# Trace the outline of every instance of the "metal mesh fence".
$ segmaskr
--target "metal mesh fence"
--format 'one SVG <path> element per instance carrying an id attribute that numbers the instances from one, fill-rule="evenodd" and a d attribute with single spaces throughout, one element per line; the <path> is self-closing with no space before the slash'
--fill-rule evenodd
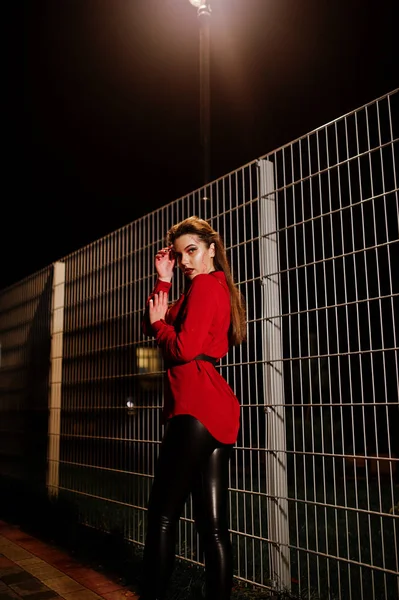
<path id="1" fill-rule="evenodd" d="M 32 489 L 45 484 L 46 476 L 48 410 L 48 397 L 50 350 L 50 332 L 52 281 L 52 268 L 49 267 L 6 290 L 0 294 L 0 476 L 7 477 Z"/>
<path id="2" fill-rule="evenodd" d="M 231 350 L 218 367 L 242 402 L 242 425 L 230 467 L 230 527 L 233 541 L 236 578 L 263 587 L 288 587 L 309 597 L 354 599 L 398 599 L 398 490 L 399 472 L 398 345 L 397 338 L 398 306 L 399 213 L 397 167 L 399 115 L 399 95 L 397 90 L 216 181 L 157 210 L 65 258 L 65 293 L 63 299 L 62 389 L 59 426 L 51 431 L 59 440 L 57 459 L 59 491 L 78 505 L 82 521 L 91 526 L 119 533 L 139 545 L 144 543 L 146 505 L 162 431 L 161 419 L 163 362 L 152 339 L 143 338 L 140 325 L 146 299 L 155 281 L 154 256 L 171 224 L 194 214 L 209 220 L 225 241 L 234 274 L 247 303 L 248 333 L 246 344 Z M 188 562 L 202 563 L 201 550 L 194 527 L 190 500 L 179 523 L 177 554 Z M 13 352 L 3 340 L 10 326 L 9 308 L 3 303 L 14 288 L 0 296 L 3 361 Z M 2 414 L 10 415 L 10 390 L 4 365 L 0 373 Z M 2 472 L 12 466 L 5 441 L 1 446 Z M 177 297 L 182 282 L 177 276 L 173 283 L 173 298 Z M 9 419 L 2 427 L 8 436 L 14 430 Z"/>

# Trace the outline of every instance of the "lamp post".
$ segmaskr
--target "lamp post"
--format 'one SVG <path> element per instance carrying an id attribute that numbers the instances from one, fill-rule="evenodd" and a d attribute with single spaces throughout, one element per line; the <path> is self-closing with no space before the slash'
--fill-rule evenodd
<path id="1" fill-rule="evenodd" d="M 200 78 L 200 137 L 202 153 L 202 171 L 203 185 L 206 186 L 210 180 L 210 26 L 211 10 L 209 0 L 189 0 L 192 5 L 196 8 L 199 21 L 199 56 Z"/>

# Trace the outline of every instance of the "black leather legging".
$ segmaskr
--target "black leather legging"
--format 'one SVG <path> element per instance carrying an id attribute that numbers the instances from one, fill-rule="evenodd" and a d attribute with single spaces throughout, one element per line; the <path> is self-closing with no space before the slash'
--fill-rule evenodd
<path id="1" fill-rule="evenodd" d="M 192 494 L 195 523 L 204 549 L 205 563 L 206 600 L 229 600 L 231 592 L 233 569 L 230 537 L 228 529 L 227 509 L 228 503 L 228 465 L 232 446 L 220 444 L 199 421 L 187 414 L 173 417 L 168 423 L 162 443 L 156 468 L 155 477 L 148 504 L 148 521 L 147 534 L 144 552 L 143 587 L 143 600 L 164 599 L 168 582 L 173 570 L 177 524 L 188 496 Z"/>

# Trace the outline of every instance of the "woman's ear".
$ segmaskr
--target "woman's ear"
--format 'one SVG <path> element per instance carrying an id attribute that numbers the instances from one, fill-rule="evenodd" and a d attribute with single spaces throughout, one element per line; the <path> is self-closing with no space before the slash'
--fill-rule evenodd
<path id="1" fill-rule="evenodd" d="M 213 243 L 211 243 L 209 248 L 210 252 L 210 257 L 214 257 L 215 255 L 215 244 Z"/>

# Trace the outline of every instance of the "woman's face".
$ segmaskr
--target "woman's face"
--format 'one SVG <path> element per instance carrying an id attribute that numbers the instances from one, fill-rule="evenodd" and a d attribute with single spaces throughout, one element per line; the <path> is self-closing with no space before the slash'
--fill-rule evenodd
<path id="1" fill-rule="evenodd" d="M 185 234 L 174 240 L 173 248 L 174 252 L 180 269 L 188 279 L 193 280 L 196 275 L 201 274 L 207 274 L 214 270 L 214 262 L 213 258 L 215 254 L 215 247 L 213 242 L 208 249 L 206 245 L 198 236 L 191 234 Z"/>

